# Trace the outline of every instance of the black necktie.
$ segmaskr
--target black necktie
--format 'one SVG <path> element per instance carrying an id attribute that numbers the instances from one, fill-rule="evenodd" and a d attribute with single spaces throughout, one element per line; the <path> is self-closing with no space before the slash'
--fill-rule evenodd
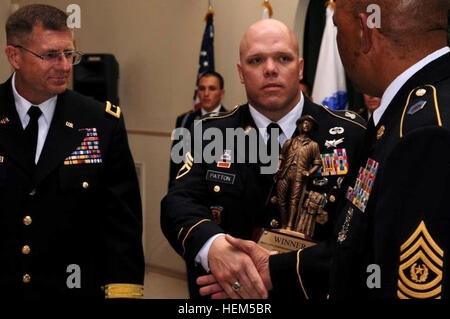
<path id="1" fill-rule="evenodd" d="M 267 143 L 267 154 L 270 156 L 272 153 L 271 145 L 272 142 L 272 129 L 277 129 L 278 131 L 278 138 L 282 133 L 282 131 L 280 127 L 277 123 L 271 122 L 267 127 L 267 133 L 269 137 Z M 281 150 L 281 147 L 279 142 L 277 139 L 278 149 L 279 154 Z M 273 137 L 274 139 L 275 137 L 275 136 Z"/>
<path id="2" fill-rule="evenodd" d="M 34 167 L 35 166 L 36 146 L 37 148 L 38 134 L 39 128 L 38 124 L 38 120 L 42 113 L 38 106 L 31 106 L 27 113 L 30 117 L 30 121 L 24 131 L 27 143 L 29 158 Z"/>

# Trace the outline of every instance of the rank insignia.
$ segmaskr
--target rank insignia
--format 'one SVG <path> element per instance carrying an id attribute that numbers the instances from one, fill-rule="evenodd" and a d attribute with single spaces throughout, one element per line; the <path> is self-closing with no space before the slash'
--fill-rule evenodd
<path id="1" fill-rule="evenodd" d="M 412 115 L 423 109 L 427 103 L 427 101 L 422 100 L 418 101 L 418 102 L 411 106 L 407 112 L 407 114 Z"/>
<path id="2" fill-rule="evenodd" d="M 4 163 L 4 157 L 2 156 L 0 156 L 0 164 L 3 163 Z"/>
<path id="3" fill-rule="evenodd" d="M 222 168 L 227 168 L 227 169 L 231 167 L 231 150 L 224 150 L 224 154 L 221 157 L 219 162 L 217 163 L 217 167 Z"/>
<path id="4" fill-rule="evenodd" d="M 6 118 L 0 119 L 0 123 L 1 125 L 9 123 L 10 121 L 8 117 L 4 117 Z"/>
<path id="5" fill-rule="evenodd" d="M 333 153 L 327 154 L 321 154 L 322 162 L 322 166 L 319 172 L 323 176 L 338 175 L 343 175 L 347 174 L 349 166 L 348 165 L 348 158 L 346 153 L 346 149 L 334 149 Z"/>
<path id="6" fill-rule="evenodd" d="M 102 163 L 102 154 L 101 150 L 99 146 L 99 139 L 98 134 L 96 128 L 83 128 L 78 130 L 86 133 L 86 135 L 82 142 L 71 155 L 64 160 L 64 165 L 69 165 L 92 164 L 97 164 Z"/>
<path id="7" fill-rule="evenodd" d="M 113 116 L 117 118 L 120 118 L 121 112 L 121 110 L 119 106 L 114 106 L 116 105 L 111 104 L 111 102 L 107 101 L 106 103 L 106 107 L 105 111 Z"/>
<path id="8" fill-rule="evenodd" d="M 349 187 L 346 196 L 347 199 L 364 213 L 371 193 L 373 189 L 373 185 L 375 180 L 379 164 L 379 163 L 369 158 L 365 167 L 366 168 L 360 167 L 360 169 L 354 187 Z"/>
<path id="9" fill-rule="evenodd" d="M 185 158 L 185 163 L 180 169 L 176 177 L 176 179 L 178 179 L 189 173 L 192 168 L 194 162 L 194 158 L 192 156 L 190 152 L 187 152 Z"/>
<path id="10" fill-rule="evenodd" d="M 411 236 L 400 248 L 400 256 L 399 275 L 397 296 L 401 299 L 441 299 L 443 272 L 443 264 L 444 252 L 433 239 L 427 229 L 423 220 Z"/>
<path id="11" fill-rule="evenodd" d="M 344 128 L 340 127 L 334 127 L 329 130 L 329 133 L 332 135 L 339 135 L 344 133 Z"/>

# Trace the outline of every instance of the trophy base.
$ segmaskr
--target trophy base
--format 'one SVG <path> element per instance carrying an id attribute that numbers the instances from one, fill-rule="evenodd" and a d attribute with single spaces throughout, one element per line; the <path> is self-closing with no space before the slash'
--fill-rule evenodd
<path id="1" fill-rule="evenodd" d="M 280 229 L 259 229 L 259 235 L 255 241 L 261 246 L 271 251 L 277 251 L 281 253 L 295 251 L 316 245 L 317 242 L 308 237 L 301 233 L 290 230 Z"/>

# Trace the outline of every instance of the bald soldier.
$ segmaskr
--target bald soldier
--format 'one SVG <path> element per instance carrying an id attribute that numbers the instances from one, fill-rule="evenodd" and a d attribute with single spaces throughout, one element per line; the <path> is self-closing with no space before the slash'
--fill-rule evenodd
<path id="1" fill-rule="evenodd" d="M 449 263 L 448 259 L 450 240 L 448 211 L 450 138 L 450 50 L 446 40 L 448 1 L 441 0 L 419 1 L 348 0 L 337 2 L 334 20 L 338 30 L 337 40 L 342 60 L 348 75 L 362 92 L 381 97 L 381 104 L 374 112 L 368 127 L 360 161 L 349 174 L 346 185 L 346 195 L 340 206 L 340 212 L 333 241 L 334 249 L 331 271 L 331 286 L 323 287 L 333 299 L 357 299 L 366 298 L 435 299 L 448 298 L 450 291 Z M 302 274 L 297 262 L 298 253 L 269 256 L 268 252 L 251 242 L 227 238 L 236 247 L 251 255 L 268 289 L 272 288 L 276 291 L 287 291 L 305 298 L 312 297 L 304 283 L 312 280 Z M 381 8 L 382 24 L 380 29 L 368 27 L 367 8 L 371 4 L 377 4 Z"/>
<path id="2" fill-rule="evenodd" d="M 339 172 L 335 169 L 338 163 L 334 163 L 331 172 L 325 177 L 323 172 L 317 171 L 310 179 L 310 189 L 327 194 L 330 199 L 327 209 L 330 214 L 330 223 L 319 227 L 317 241 L 329 236 L 334 202 L 340 195 L 339 183 L 352 165 L 357 147 L 361 145 L 366 123 L 352 112 L 334 112 L 311 102 L 302 95 L 298 84 L 303 76 L 303 60 L 299 57 L 297 40 L 292 30 L 279 21 L 270 19 L 257 22 L 248 29 L 240 43 L 240 60 L 237 66 L 241 82 L 245 87 L 249 103 L 237 107 L 229 114 L 204 119 L 194 129 L 200 129 L 204 132 L 213 127 L 220 129 L 226 149 L 220 152 L 216 160 L 209 163 L 196 156 L 194 151 L 186 156 L 186 162 L 161 204 L 161 220 L 162 230 L 175 250 L 185 259 L 188 265 L 188 275 L 195 278 L 210 271 L 218 281 L 217 286 L 233 298 L 264 298 L 268 296 L 268 292 L 254 264 L 248 255 L 232 247 L 226 240 L 224 235 L 228 234 L 245 239 L 251 239 L 255 227 L 274 228 L 281 226 L 280 217 L 272 201 L 267 201 L 278 162 L 279 148 L 290 138 L 300 134 L 296 121 L 303 115 L 309 115 L 319 123 L 313 138 L 319 145 L 322 156 L 331 158 L 335 153 L 345 154 L 346 161 L 342 163 L 343 170 Z M 230 141 L 225 139 L 227 129 L 233 129 L 247 141 L 243 149 L 236 146 L 228 146 Z M 204 154 L 210 141 L 206 140 L 195 144 L 201 146 L 200 154 Z M 333 147 L 326 143 L 334 140 L 342 140 Z M 269 153 L 270 162 L 265 161 L 261 154 Z M 275 168 L 270 172 L 264 172 L 269 166 Z M 313 264 L 306 260 L 305 267 Z M 215 135 L 215 142 L 222 137 Z"/>

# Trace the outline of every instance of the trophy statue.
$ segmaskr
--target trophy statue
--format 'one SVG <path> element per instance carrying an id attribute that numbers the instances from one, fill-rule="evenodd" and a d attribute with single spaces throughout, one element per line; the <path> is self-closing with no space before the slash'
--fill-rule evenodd
<path id="1" fill-rule="evenodd" d="M 281 151 L 278 170 L 274 177 L 275 196 L 270 198 L 273 204 L 277 204 L 280 215 L 281 229 L 262 230 L 258 243 L 267 249 L 283 252 L 305 248 L 316 244 L 313 238 L 316 223 L 327 219 L 327 214 L 323 209 L 326 203 L 326 197 L 322 194 L 315 192 L 307 191 L 309 177 L 318 171 L 322 163 L 319 146 L 310 136 L 311 131 L 318 128 L 318 124 L 312 116 L 307 115 L 300 118 L 297 122 L 301 130 L 300 135 L 285 142 Z"/>

